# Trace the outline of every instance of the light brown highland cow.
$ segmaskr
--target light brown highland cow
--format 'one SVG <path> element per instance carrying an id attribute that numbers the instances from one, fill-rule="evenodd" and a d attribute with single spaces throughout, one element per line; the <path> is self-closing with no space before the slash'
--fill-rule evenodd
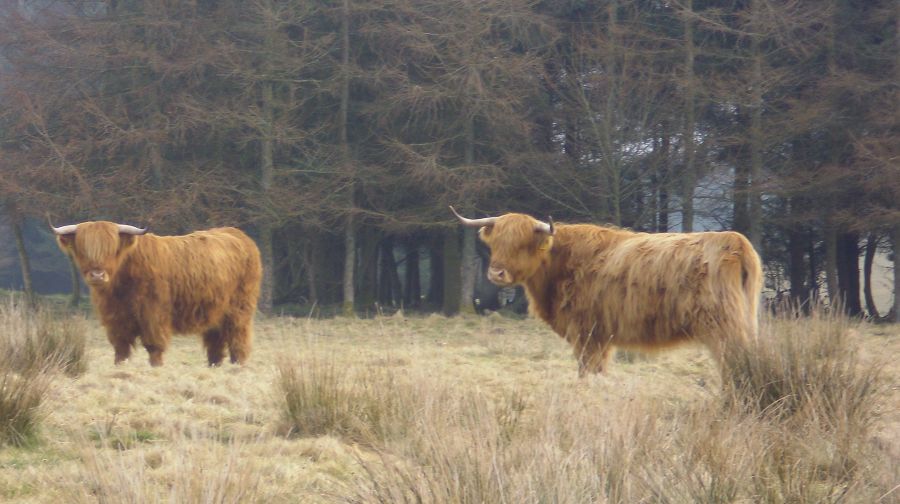
<path id="1" fill-rule="evenodd" d="M 53 228 L 60 248 L 73 258 L 90 289 L 93 304 L 115 352 L 116 365 L 128 358 L 138 338 L 148 352 L 151 366 L 160 366 L 173 333 L 202 333 L 209 364 L 214 367 L 222 362 L 226 346 L 232 363 L 245 363 L 252 347 L 252 323 L 259 295 L 262 269 L 259 251 L 253 240 L 237 228 L 220 228 L 178 236 L 156 236 L 136 227 L 99 221 Z"/>
<path id="2" fill-rule="evenodd" d="M 500 286 L 524 285 L 531 312 L 549 324 L 554 331 L 573 345 L 581 377 L 587 372 L 604 372 L 614 347 L 642 350 L 655 350 L 690 341 L 705 343 L 721 366 L 726 344 L 744 342 L 758 335 L 758 307 L 762 282 L 760 259 L 749 241 L 738 232 L 659 233 L 651 234 L 585 224 L 566 225 L 541 222 L 527 215 L 513 213 L 481 219 L 466 219 L 450 209 L 465 226 L 480 227 L 479 237 L 492 251 L 487 279 Z"/>

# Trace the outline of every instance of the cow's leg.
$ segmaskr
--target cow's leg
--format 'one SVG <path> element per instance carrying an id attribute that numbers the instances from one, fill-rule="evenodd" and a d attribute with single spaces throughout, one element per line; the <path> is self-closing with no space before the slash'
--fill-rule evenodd
<path id="1" fill-rule="evenodd" d="M 219 328 L 214 328 L 208 330 L 203 333 L 203 339 L 207 352 L 209 366 L 216 366 L 220 365 L 224 357 L 225 344 L 225 340 Z"/>
<path id="2" fill-rule="evenodd" d="M 132 345 L 128 343 L 124 343 L 120 341 L 116 341 L 118 342 L 113 343 L 114 351 L 115 351 L 114 364 L 118 365 L 128 359 L 130 356 L 132 348 Z"/>
<path id="3" fill-rule="evenodd" d="M 149 356 L 149 362 L 152 367 L 158 367 L 163 365 L 163 349 L 155 345 L 149 345 L 145 344 L 144 346 Z"/>
<path id="4" fill-rule="evenodd" d="M 157 325 L 146 324 L 142 327 L 141 338 L 142 343 L 149 355 L 149 361 L 151 366 L 156 367 L 163 365 L 163 354 L 166 350 L 170 339 L 167 330 Z"/>
<path id="5" fill-rule="evenodd" d="M 608 342 L 602 344 L 594 339 L 576 345 L 575 352 L 578 363 L 579 378 L 583 378 L 589 373 L 601 374 L 606 372 L 613 350 L 613 346 Z"/>
<path id="6" fill-rule="evenodd" d="M 590 339 L 583 341 L 577 341 L 574 348 L 575 356 L 578 362 L 578 374 L 579 378 L 583 378 L 590 372 L 594 371 L 594 357 L 597 350 L 597 343 Z"/>
<path id="7" fill-rule="evenodd" d="M 114 363 L 117 365 L 128 359 L 131 354 L 132 348 L 137 338 L 136 334 L 126 330 L 121 330 L 113 331 L 107 330 L 107 338 L 113 347 L 115 352 Z"/>
<path id="8" fill-rule="evenodd" d="M 231 363 L 244 364 L 248 358 L 252 347 L 252 319 L 249 317 L 241 317 L 245 320 L 235 320 L 230 317 L 226 317 L 222 325 L 223 340 L 228 344 Z"/>
<path id="9" fill-rule="evenodd" d="M 591 371 L 598 374 L 602 374 L 606 372 L 613 350 L 613 346 L 608 343 L 596 351 L 595 352 L 591 359 Z"/>
<path id="10" fill-rule="evenodd" d="M 112 345 L 115 353 L 114 362 L 116 366 L 129 358 L 131 354 L 132 348 L 137 337 L 136 335 L 126 336 L 118 335 L 114 336 L 110 334 L 108 338 Z"/>

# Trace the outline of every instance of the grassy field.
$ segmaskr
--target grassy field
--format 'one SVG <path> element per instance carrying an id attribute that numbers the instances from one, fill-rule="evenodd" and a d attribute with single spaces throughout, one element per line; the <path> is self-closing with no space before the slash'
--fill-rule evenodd
<path id="1" fill-rule="evenodd" d="M 689 347 L 653 356 L 618 355 L 609 374 L 580 380 L 568 346 L 537 321 L 491 317 L 394 316 L 367 320 L 275 318 L 257 320 L 254 349 L 249 365 L 208 368 L 198 337 L 176 337 L 162 368 L 150 368 L 142 348 L 125 365 L 113 366 L 113 351 L 93 318 L 68 317 L 49 331 L 67 331 L 85 336 L 84 369 L 41 372 L 48 380 L 41 390 L 37 433 L 0 446 L 0 501 L 5 502 L 614 502 L 900 502 L 900 363 L 900 328 L 827 319 L 776 321 L 764 323 L 765 346 L 789 361 L 763 373 L 763 378 L 802 363 L 791 375 L 793 401 L 778 399 L 754 408 L 724 391 L 714 364 L 702 349 Z M 7 346 L 20 344 L 13 333 L 26 332 L 22 310 L 9 305 L 1 320 Z M 0 388 L 29 377 L 9 371 Z"/>

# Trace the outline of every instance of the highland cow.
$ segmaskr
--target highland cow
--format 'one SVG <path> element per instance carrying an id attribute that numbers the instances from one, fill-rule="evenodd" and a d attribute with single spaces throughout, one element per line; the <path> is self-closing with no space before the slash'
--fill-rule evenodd
<path id="1" fill-rule="evenodd" d="M 183 236 L 158 236 L 136 227 L 108 222 L 98 221 L 53 228 L 60 248 L 73 258 L 90 290 L 93 304 L 115 352 L 116 365 L 128 358 L 138 338 L 147 351 L 151 366 L 160 366 L 173 333 L 202 333 L 209 365 L 216 366 L 223 361 L 226 346 L 232 363 L 245 363 L 252 347 L 252 323 L 259 295 L 262 270 L 259 249 L 248 236 L 236 228 L 221 228 L 196 232 Z"/>
<path id="2" fill-rule="evenodd" d="M 513 213 L 480 219 L 466 219 L 450 208 L 463 225 L 480 228 L 479 236 L 492 252 L 487 278 L 498 286 L 523 285 L 529 301 L 529 310 L 573 346 L 581 377 L 588 372 L 604 372 L 613 349 L 657 350 L 692 340 L 705 344 L 721 366 L 726 350 L 757 336 L 758 308 L 762 281 L 760 259 L 749 241 L 738 232 L 659 233 L 651 234 L 587 224 L 563 225 L 543 222 L 526 215 Z"/>

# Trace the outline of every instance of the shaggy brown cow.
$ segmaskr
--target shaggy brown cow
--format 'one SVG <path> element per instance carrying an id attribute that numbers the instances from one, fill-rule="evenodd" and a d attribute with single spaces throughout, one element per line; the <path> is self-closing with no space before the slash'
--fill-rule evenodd
<path id="1" fill-rule="evenodd" d="M 196 232 L 183 236 L 158 236 L 132 226 L 99 221 L 53 228 L 60 248 L 74 259 L 90 289 L 93 304 L 114 348 L 116 365 L 128 358 L 138 337 L 149 354 L 150 365 L 162 365 L 162 356 L 169 343 L 172 333 L 198 333 L 203 334 L 209 365 L 221 364 L 227 345 L 232 363 L 244 363 L 249 355 L 252 343 L 252 323 L 259 295 L 262 270 L 259 249 L 248 236 L 236 228 L 221 228 Z"/>
<path id="2" fill-rule="evenodd" d="M 757 335 L 758 305 L 762 283 L 760 259 L 748 240 L 737 232 L 666 233 L 650 234 L 586 224 L 565 225 L 541 222 L 526 215 L 513 213 L 481 219 L 467 219 L 452 211 L 465 226 L 480 227 L 479 236 L 492 251 L 488 279 L 498 285 L 523 285 L 533 314 L 547 322 L 554 331 L 573 345 L 581 377 L 588 371 L 604 372 L 613 347 L 643 350 L 654 350 L 689 341 L 697 341 L 706 345 L 720 364 L 727 341 L 744 341 Z"/>

